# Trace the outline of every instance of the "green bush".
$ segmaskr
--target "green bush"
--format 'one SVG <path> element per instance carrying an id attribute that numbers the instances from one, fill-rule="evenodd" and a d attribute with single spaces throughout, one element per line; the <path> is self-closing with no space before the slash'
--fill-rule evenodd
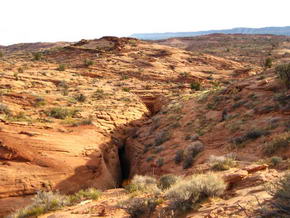
<path id="1" fill-rule="evenodd" d="M 57 69 L 59 71 L 65 71 L 66 69 L 66 65 L 64 64 L 60 64 Z"/>
<path id="2" fill-rule="evenodd" d="M 87 59 L 85 59 L 84 64 L 87 68 L 88 67 L 94 64 L 95 63 L 91 60 Z"/>
<path id="3" fill-rule="evenodd" d="M 208 197 L 221 196 L 226 188 L 226 184 L 224 182 L 222 178 L 214 174 L 203 174 L 201 175 L 194 175 L 190 178 L 184 179 L 185 180 L 180 180 L 175 184 L 168 189 L 165 193 L 165 197 L 170 201 L 169 206 L 173 211 L 185 211 L 189 209 L 195 209 L 200 202 L 208 198 Z"/>
<path id="4" fill-rule="evenodd" d="M 42 97 L 36 97 L 35 99 L 34 106 L 36 107 L 40 107 L 45 105 L 46 103 L 44 98 Z"/>
<path id="5" fill-rule="evenodd" d="M 1 50 L 0 52 L 0 57 L 1 59 L 4 55 L 4 54 Z"/>
<path id="6" fill-rule="evenodd" d="M 173 185 L 178 181 L 179 177 L 171 174 L 166 174 L 168 175 L 164 175 L 159 178 L 158 187 L 159 188 L 162 190 L 165 190 L 169 188 Z"/>
<path id="7" fill-rule="evenodd" d="M 33 54 L 33 59 L 34 61 L 38 61 L 42 59 L 42 53 L 38 52 L 34 53 Z"/>
<path id="8" fill-rule="evenodd" d="M 272 166 L 276 166 L 284 160 L 282 158 L 277 156 L 274 156 L 270 158 L 270 163 Z"/>
<path id="9" fill-rule="evenodd" d="M 198 82 L 193 82 L 190 84 L 190 88 L 193 90 L 194 90 L 198 91 L 201 90 L 201 84 Z"/>
<path id="10" fill-rule="evenodd" d="M 69 117 L 73 117 L 78 111 L 77 109 L 64 108 L 58 107 L 54 107 L 56 108 L 52 108 L 47 111 L 46 114 L 51 117 L 58 119 L 64 119 Z"/>
<path id="11" fill-rule="evenodd" d="M 280 65 L 276 67 L 276 71 L 281 81 L 285 84 L 286 88 L 290 89 L 290 63 L 288 64 L 286 64 Z"/>
<path id="12" fill-rule="evenodd" d="M 104 99 L 106 95 L 104 91 L 105 90 L 99 89 L 97 89 L 92 96 L 92 98 L 94 98 L 98 100 L 103 99 Z"/>
<path id="13" fill-rule="evenodd" d="M 271 68 L 273 64 L 273 59 L 269 57 L 267 58 L 266 59 L 264 65 L 265 68 Z"/>
<path id="14" fill-rule="evenodd" d="M 85 102 L 87 98 L 84 94 L 81 93 L 79 94 L 75 96 L 74 95 L 74 99 L 78 101 L 79 102 Z"/>

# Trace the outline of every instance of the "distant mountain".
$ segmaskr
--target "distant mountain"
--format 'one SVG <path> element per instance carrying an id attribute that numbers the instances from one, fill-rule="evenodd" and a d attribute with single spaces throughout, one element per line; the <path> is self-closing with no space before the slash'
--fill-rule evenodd
<path id="1" fill-rule="evenodd" d="M 215 33 L 232 34 L 264 34 L 283 35 L 290 36 L 290 26 L 286 26 L 288 27 L 274 27 L 254 28 L 237 28 L 222 30 L 210 30 L 206 31 L 190 32 L 178 32 L 158 33 L 140 33 L 132 34 L 131 37 L 134 37 L 139 39 L 148 40 L 155 40 L 166 39 L 176 37 L 189 37 L 193 36 L 206 35 Z"/>
<path id="2" fill-rule="evenodd" d="M 58 47 L 63 47 L 70 44 L 71 43 L 65 42 L 57 42 L 53 43 L 45 42 L 37 42 L 35 43 L 20 43 L 7 46 L 4 46 L 0 45 L 0 51 L 4 52 L 5 54 L 9 54 L 17 52 L 36 52 L 41 50 L 53 48 Z"/>

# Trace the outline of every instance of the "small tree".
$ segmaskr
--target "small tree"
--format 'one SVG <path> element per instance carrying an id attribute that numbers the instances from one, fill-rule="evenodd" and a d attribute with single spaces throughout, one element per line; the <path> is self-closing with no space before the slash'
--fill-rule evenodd
<path id="1" fill-rule="evenodd" d="M 276 67 L 276 71 L 281 81 L 285 84 L 288 89 L 290 88 L 290 63 L 286 64 L 283 64 Z"/>
<path id="2" fill-rule="evenodd" d="M 42 56 L 42 53 L 38 52 L 34 53 L 33 54 L 33 60 L 36 61 L 37 61 L 41 60 Z"/>
<path id="3" fill-rule="evenodd" d="M 266 58 L 264 65 L 265 68 L 271 68 L 273 64 L 273 62 L 272 58 L 268 57 L 269 58 Z"/>

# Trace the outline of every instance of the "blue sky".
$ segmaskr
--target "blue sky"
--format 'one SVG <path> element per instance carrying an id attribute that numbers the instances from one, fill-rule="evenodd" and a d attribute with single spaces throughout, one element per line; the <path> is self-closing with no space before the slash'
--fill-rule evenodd
<path id="1" fill-rule="evenodd" d="M 5 45 L 23 42 L 52 41 L 77 41 L 83 38 L 89 39 L 98 38 L 105 35 L 126 36 L 134 33 L 198 31 L 212 29 L 219 29 L 239 27 L 290 26 L 290 15 L 289 11 L 290 5 L 290 0 L 181 0 L 0 0 L 0 45 Z"/>

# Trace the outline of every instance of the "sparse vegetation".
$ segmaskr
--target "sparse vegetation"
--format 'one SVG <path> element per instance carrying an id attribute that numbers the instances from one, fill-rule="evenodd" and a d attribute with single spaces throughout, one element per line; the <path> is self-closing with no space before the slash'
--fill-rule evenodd
<path id="1" fill-rule="evenodd" d="M 58 193 L 39 191 L 37 194 L 34 198 L 32 204 L 18 211 L 10 217 L 16 218 L 37 217 L 40 215 L 48 212 L 57 210 L 65 206 L 67 206 L 75 204 L 80 202 L 83 200 L 91 199 L 95 200 L 99 198 L 101 194 L 102 193 L 98 190 L 93 188 L 90 188 L 86 190 L 81 190 L 73 195 L 68 196 L 62 195 Z"/>
<path id="2" fill-rule="evenodd" d="M 56 108 L 52 108 L 47 111 L 46 112 L 47 115 L 54 118 L 59 119 L 64 119 L 68 117 L 73 117 L 79 110 L 73 108 L 69 108 L 55 107 Z"/>
<path id="3" fill-rule="evenodd" d="M 241 147 L 244 143 L 250 140 L 254 140 L 262 136 L 268 135 L 269 133 L 268 131 L 261 129 L 251 129 L 253 130 L 249 130 L 245 135 L 232 139 L 232 143 L 233 142 L 235 146 Z"/>
<path id="4" fill-rule="evenodd" d="M 290 215 L 290 175 L 288 172 L 285 176 L 276 182 L 269 185 L 268 189 L 269 193 L 273 196 L 273 198 L 271 202 L 271 211 L 266 211 L 273 216 L 270 217 L 289 217 Z"/>
<path id="5" fill-rule="evenodd" d="M 270 155 L 275 153 L 280 150 L 289 146 L 290 144 L 290 132 L 284 132 L 286 133 L 282 133 L 275 136 L 274 137 L 270 142 L 265 143 L 265 145 L 264 150 L 265 154 Z"/>

